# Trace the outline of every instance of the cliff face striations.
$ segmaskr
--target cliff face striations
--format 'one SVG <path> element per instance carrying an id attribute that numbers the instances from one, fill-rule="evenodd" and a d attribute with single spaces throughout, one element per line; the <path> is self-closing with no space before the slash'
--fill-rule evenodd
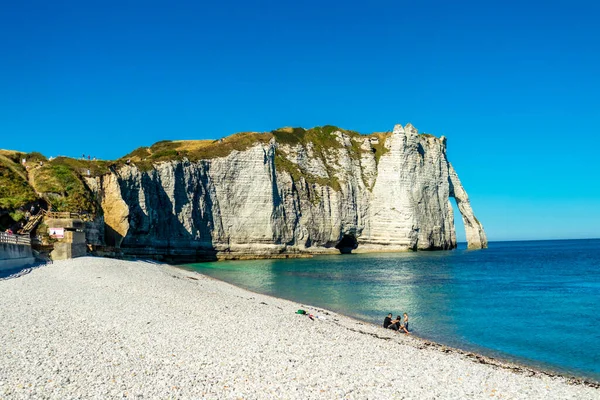
<path id="1" fill-rule="evenodd" d="M 113 169 L 111 173 L 87 179 L 87 183 L 100 200 L 107 226 L 107 243 L 137 254 L 148 252 L 222 258 L 255 257 L 308 253 L 450 249 L 456 247 L 454 219 L 450 198 L 455 198 L 463 219 L 470 248 L 485 248 L 487 241 L 482 226 L 473 214 L 468 197 L 446 155 L 446 139 L 421 134 L 410 124 L 405 127 L 397 125 L 392 132 L 365 136 L 331 127 L 308 130 L 289 129 L 260 134 L 242 149 L 234 149 L 215 158 L 201 157 L 194 161 L 186 157 L 156 163 L 149 168 L 141 168 L 135 162 Z"/>

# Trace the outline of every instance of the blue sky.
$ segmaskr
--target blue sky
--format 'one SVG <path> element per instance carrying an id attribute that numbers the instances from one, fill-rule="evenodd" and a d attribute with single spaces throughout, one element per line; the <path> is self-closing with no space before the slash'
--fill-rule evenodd
<path id="1" fill-rule="evenodd" d="M 293 1 L 131 2 L 4 2 L 0 16 L 0 148 L 42 152 L 48 156 L 89 154 L 104 159 L 118 158 L 137 147 L 166 139 L 218 138 L 239 131 L 263 131 L 282 126 L 313 126 L 331 124 L 364 132 L 390 130 L 395 123 L 413 123 L 420 131 L 448 136 L 449 156 L 470 195 L 476 215 L 483 222 L 490 240 L 600 237 L 600 130 L 600 52 L 599 3 L 592 1 L 415 1 L 411 2 Z"/>

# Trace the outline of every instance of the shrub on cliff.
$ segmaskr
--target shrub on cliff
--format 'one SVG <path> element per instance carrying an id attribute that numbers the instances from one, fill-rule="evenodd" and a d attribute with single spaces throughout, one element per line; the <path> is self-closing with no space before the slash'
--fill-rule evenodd
<path id="1" fill-rule="evenodd" d="M 11 210 L 17 209 L 27 204 L 36 200 L 37 196 L 35 192 L 24 177 L 24 170 L 20 171 L 20 165 L 18 164 L 11 165 L 12 163 L 5 159 L 0 159 L 0 209 Z"/>
<path id="2" fill-rule="evenodd" d="M 60 157 L 50 162 L 46 163 L 32 171 L 32 176 L 35 188 L 47 198 L 52 205 L 53 211 L 66 211 L 75 212 L 86 211 L 91 213 L 95 213 L 97 208 L 91 192 L 82 180 L 79 174 L 72 164 L 79 160 L 69 159 Z"/>

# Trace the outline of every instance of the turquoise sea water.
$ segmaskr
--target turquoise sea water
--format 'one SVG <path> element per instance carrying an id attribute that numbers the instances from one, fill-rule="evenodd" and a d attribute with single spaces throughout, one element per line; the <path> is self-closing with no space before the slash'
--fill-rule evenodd
<path id="1" fill-rule="evenodd" d="M 193 264 L 185 267 L 250 290 L 325 308 L 366 321 L 380 324 L 387 313 L 399 314 L 407 311 L 410 317 L 410 326 L 416 335 L 452 346 L 559 372 L 600 381 L 600 240 L 566 240 L 562 241 L 492 242 L 489 249 L 480 251 L 456 250 L 452 251 L 321 256 L 309 259 L 240 261 Z"/>

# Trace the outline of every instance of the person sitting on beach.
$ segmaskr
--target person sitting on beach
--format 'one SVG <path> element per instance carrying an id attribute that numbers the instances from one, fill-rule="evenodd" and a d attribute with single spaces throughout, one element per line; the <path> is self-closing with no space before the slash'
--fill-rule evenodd
<path id="1" fill-rule="evenodd" d="M 391 325 L 392 321 L 392 313 L 389 313 L 385 318 L 383 324 L 383 328 L 387 328 L 386 329 Z"/>
<path id="2" fill-rule="evenodd" d="M 409 324 L 408 315 L 407 313 L 403 313 L 404 319 L 401 325 L 400 324 L 400 329 L 406 333 L 407 334 L 409 334 L 408 328 Z"/>
<path id="3" fill-rule="evenodd" d="M 391 323 L 388 327 L 388 329 L 391 329 L 397 331 L 400 329 L 401 323 L 401 317 L 398 315 L 395 320 L 391 321 Z"/>

